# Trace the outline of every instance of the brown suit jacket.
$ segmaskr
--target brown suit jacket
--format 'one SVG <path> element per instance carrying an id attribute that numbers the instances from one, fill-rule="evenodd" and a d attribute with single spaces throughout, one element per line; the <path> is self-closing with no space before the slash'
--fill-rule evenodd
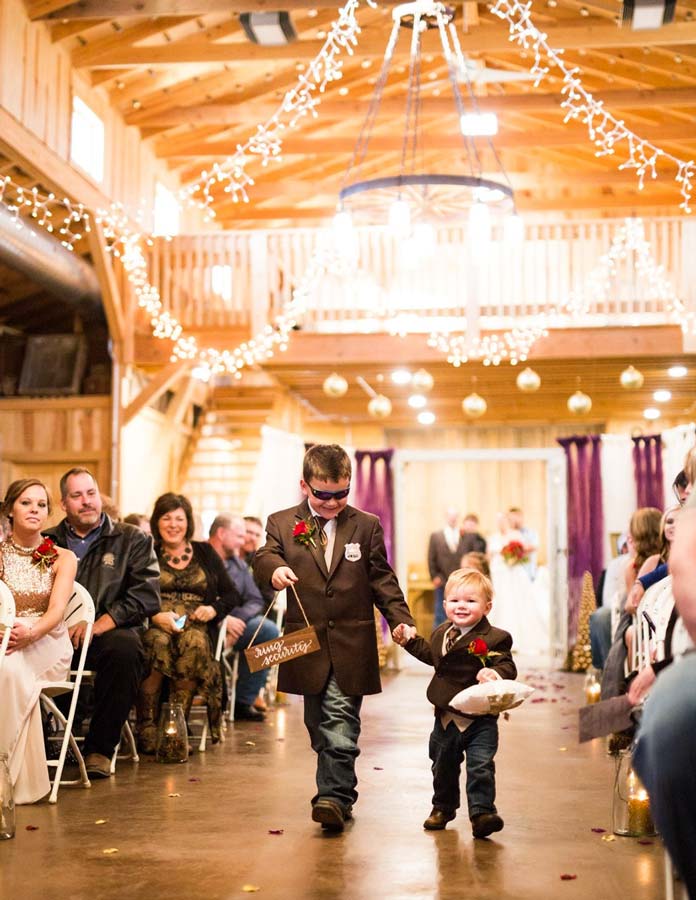
<path id="1" fill-rule="evenodd" d="M 501 653 L 486 662 L 486 667 L 493 669 L 504 679 L 516 679 L 517 671 L 511 654 L 512 638 L 508 632 L 492 626 L 484 616 L 477 625 L 459 639 L 450 652 L 443 655 L 444 635 L 452 624 L 448 620 L 433 632 L 430 641 L 418 636 L 407 643 L 405 649 L 421 661 L 435 667 L 435 673 L 427 689 L 427 696 L 438 712 L 448 711 L 457 712 L 449 707 L 450 700 L 462 690 L 477 684 L 476 676 L 483 666 L 479 659 L 468 652 L 469 643 L 479 636 L 485 641 L 489 650 Z"/>
<path id="2" fill-rule="evenodd" d="M 298 578 L 296 589 L 310 622 L 316 628 L 321 650 L 284 663 L 279 668 L 279 689 L 288 693 L 317 694 L 324 688 L 332 668 L 339 686 L 346 695 L 356 696 L 381 692 L 374 612 L 374 605 L 383 613 L 392 630 L 399 623 L 414 624 L 395 575 L 387 561 L 382 528 L 377 517 L 347 505 L 337 518 L 337 528 L 331 567 L 327 569 L 322 546 L 302 545 L 292 537 L 295 524 L 311 515 L 306 499 L 300 505 L 272 514 L 266 524 L 267 541 L 254 558 L 254 574 L 260 586 L 269 584 L 273 572 L 280 566 L 290 566 Z M 306 626 L 292 591 L 287 590 L 288 606 L 285 625 L 285 634 Z M 346 558 L 346 544 L 352 544 L 351 555 L 360 555 L 356 561 Z"/>

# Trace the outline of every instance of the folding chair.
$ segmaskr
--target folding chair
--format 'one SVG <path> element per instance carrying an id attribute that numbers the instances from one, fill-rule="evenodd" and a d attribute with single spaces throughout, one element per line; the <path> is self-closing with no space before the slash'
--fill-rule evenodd
<path id="1" fill-rule="evenodd" d="M 73 594 L 67 605 L 64 616 L 64 621 L 68 628 L 84 622 L 86 627 L 77 669 L 70 671 L 69 680 L 61 682 L 42 682 L 40 700 L 44 709 L 50 711 L 63 728 L 63 735 L 59 757 L 55 760 L 48 760 L 48 767 L 56 769 L 49 798 L 49 803 L 56 803 L 58 790 L 61 785 L 82 783 L 86 788 L 91 786 L 82 755 L 72 732 L 74 718 L 95 616 L 94 604 L 88 591 L 75 581 Z M 68 746 L 70 746 L 78 762 L 80 773 L 80 779 L 63 780 L 62 777 Z M 67 717 L 61 711 L 51 698 L 72 691 L 72 696 Z"/>
<path id="2" fill-rule="evenodd" d="M 226 634 L 226 618 L 223 618 L 219 628 L 214 658 L 216 663 L 220 663 L 224 649 Z M 207 707 L 203 705 L 192 707 L 192 711 L 201 712 L 205 712 L 205 717 L 198 749 L 201 753 L 206 751 L 206 743 L 208 736 L 208 726 Z M 221 740 L 225 739 L 221 733 Z"/>
<path id="3" fill-rule="evenodd" d="M 10 636 L 11 629 L 14 623 L 15 617 L 15 604 L 13 594 L 4 582 L 0 580 L 0 669 L 2 668 Z"/>

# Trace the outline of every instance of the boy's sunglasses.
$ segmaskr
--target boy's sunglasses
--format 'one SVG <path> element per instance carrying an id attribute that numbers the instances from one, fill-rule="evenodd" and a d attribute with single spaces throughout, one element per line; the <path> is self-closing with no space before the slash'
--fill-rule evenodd
<path id="1" fill-rule="evenodd" d="M 341 500 L 347 497 L 350 491 L 350 485 L 348 488 L 336 491 L 329 491 L 316 489 L 310 485 L 308 486 L 314 497 L 323 501 L 337 500 Z"/>

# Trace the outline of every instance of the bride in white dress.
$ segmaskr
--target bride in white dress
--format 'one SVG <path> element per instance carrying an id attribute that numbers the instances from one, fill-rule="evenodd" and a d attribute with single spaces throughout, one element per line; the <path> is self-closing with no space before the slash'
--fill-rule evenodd
<path id="1" fill-rule="evenodd" d="M 494 593 L 493 605 L 488 618 L 493 624 L 510 632 L 513 639 L 513 649 L 519 652 L 538 655 L 549 653 L 550 647 L 548 578 L 544 569 L 540 569 L 534 581 L 530 579 L 526 566 L 507 562 L 502 553 L 503 548 L 512 542 L 525 543 L 521 532 L 511 527 L 506 515 L 501 513 L 497 518 L 498 531 L 488 537 L 488 549 Z"/>

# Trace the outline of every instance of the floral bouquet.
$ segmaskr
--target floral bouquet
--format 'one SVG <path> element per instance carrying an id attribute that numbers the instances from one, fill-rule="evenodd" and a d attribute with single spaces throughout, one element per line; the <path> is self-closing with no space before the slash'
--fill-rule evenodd
<path id="1" fill-rule="evenodd" d="M 527 563 L 529 558 L 522 543 L 514 540 L 502 547 L 501 554 L 506 563 L 511 566 Z"/>

